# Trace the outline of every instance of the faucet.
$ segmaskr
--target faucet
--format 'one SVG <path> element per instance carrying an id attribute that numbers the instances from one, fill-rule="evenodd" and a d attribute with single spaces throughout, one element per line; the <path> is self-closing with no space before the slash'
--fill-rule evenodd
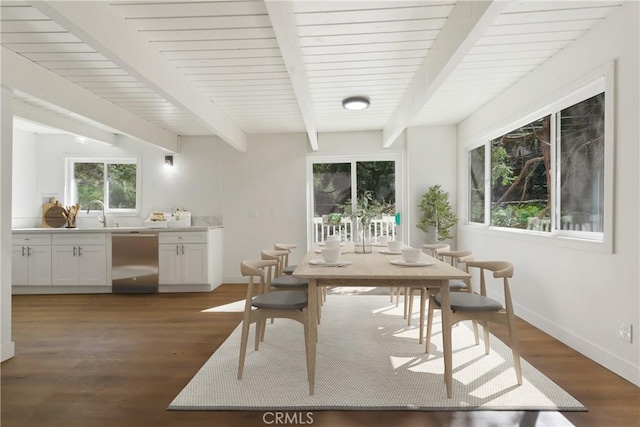
<path id="1" fill-rule="evenodd" d="M 96 200 L 98 199 L 90 201 L 87 205 L 87 214 L 89 213 L 91 205 L 94 204 L 98 204 L 101 206 L 102 212 L 102 217 L 98 216 L 98 221 L 103 224 L 103 228 L 104 227 L 108 226 L 106 224 L 105 207 L 103 202 L 99 200 Z"/>

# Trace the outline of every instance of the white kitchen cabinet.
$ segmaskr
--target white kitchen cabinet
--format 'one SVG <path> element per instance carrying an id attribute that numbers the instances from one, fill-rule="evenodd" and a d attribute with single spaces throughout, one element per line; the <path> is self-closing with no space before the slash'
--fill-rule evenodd
<path id="1" fill-rule="evenodd" d="M 12 239 L 12 285 L 41 286 L 49 286 L 52 284 L 51 268 L 52 261 L 51 248 L 51 235 L 42 236 L 13 234 Z"/>
<path id="2" fill-rule="evenodd" d="M 159 236 L 159 285 L 165 285 L 188 284 L 208 284 L 208 263 L 207 232 L 161 232 Z"/>
<path id="3" fill-rule="evenodd" d="M 72 235 L 54 235 L 52 249 L 52 284 L 60 286 L 105 286 L 107 282 L 107 262 L 106 237 L 104 233 L 93 233 L 77 234 Z"/>

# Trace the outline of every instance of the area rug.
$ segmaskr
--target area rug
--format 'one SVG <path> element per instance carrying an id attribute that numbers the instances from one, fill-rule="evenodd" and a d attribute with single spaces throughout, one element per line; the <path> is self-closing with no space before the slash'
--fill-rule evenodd
<path id="1" fill-rule="evenodd" d="M 429 354 L 425 354 L 423 345 L 418 344 L 418 328 L 408 327 L 403 317 L 403 307 L 390 303 L 389 296 L 361 296 L 329 295 L 322 311 L 322 321 L 318 329 L 317 361 L 315 394 L 309 397 L 302 325 L 292 320 L 278 319 L 267 327 L 265 339 L 256 353 L 253 348 L 253 324 L 251 330 L 243 380 L 237 380 L 237 373 L 241 327 L 237 328 L 215 352 L 169 406 L 170 410 L 454 410 L 537 410 L 586 411 L 583 405 L 523 359 L 523 385 L 517 386 L 510 348 L 495 337 L 491 336 L 491 354 L 485 355 L 483 343 L 475 346 L 472 329 L 463 323 L 453 328 L 453 395 L 450 400 L 446 396 L 440 323 L 437 310 Z"/>

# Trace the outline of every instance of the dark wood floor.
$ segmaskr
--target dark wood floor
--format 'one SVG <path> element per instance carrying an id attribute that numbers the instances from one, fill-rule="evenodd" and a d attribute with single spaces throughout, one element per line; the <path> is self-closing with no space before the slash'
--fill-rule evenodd
<path id="1" fill-rule="evenodd" d="M 13 296 L 13 338 L 16 344 L 16 356 L 1 365 L 1 427 L 20 427 L 89 426 L 93 427 L 164 426 L 257 426 L 276 425 L 262 412 L 197 412 L 167 411 L 166 407 L 239 323 L 242 314 L 202 311 L 244 298 L 245 286 L 225 285 L 212 292 L 192 294 Z M 561 414 L 577 426 L 640 426 L 640 389 L 520 320 L 518 325 L 523 357 L 588 407 L 589 412 Z M 316 411 L 309 418 L 301 418 L 307 425 L 339 427 L 364 426 L 467 426 L 540 425 L 541 416 L 535 412 L 380 412 Z M 505 331 L 495 330 L 499 337 Z"/>

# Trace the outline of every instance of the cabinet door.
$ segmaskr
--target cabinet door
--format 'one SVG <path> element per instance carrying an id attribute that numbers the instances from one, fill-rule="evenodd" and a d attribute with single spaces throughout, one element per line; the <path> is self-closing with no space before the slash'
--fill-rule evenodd
<path id="1" fill-rule="evenodd" d="M 51 246 L 29 246 L 28 252 L 29 272 L 29 284 L 39 286 L 50 286 L 52 283 L 52 253 Z"/>
<path id="2" fill-rule="evenodd" d="M 159 284 L 181 284 L 181 263 L 180 246 L 173 244 L 159 244 Z"/>
<path id="3" fill-rule="evenodd" d="M 207 244 L 185 244 L 181 246 L 182 266 L 182 283 L 187 284 L 204 284 L 208 283 L 208 270 L 207 266 L 208 262 L 207 255 Z"/>
<path id="4" fill-rule="evenodd" d="M 77 247 L 68 245 L 58 245 L 52 247 L 52 285 L 74 285 L 78 284 L 78 266 Z"/>
<path id="5" fill-rule="evenodd" d="M 27 246 L 12 246 L 12 285 L 28 285 L 28 258 L 26 255 Z"/>
<path id="6" fill-rule="evenodd" d="M 99 245 L 84 245 L 78 247 L 78 251 L 77 255 L 78 261 L 78 285 L 97 286 L 106 285 L 106 251 L 105 246 Z"/>

